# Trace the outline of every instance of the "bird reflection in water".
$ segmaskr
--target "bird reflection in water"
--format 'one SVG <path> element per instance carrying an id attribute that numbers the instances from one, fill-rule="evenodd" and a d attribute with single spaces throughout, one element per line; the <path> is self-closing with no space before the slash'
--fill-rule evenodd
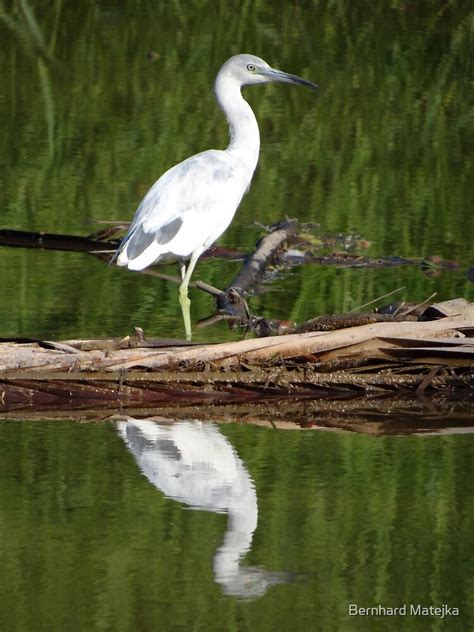
<path id="1" fill-rule="evenodd" d="M 183 421 L 167 424 L 141 420 L 129 419 L 118 424 L 119 432 L 142 472 L 150 482 L 168 497 L 196 509 L 228 514 L 228 524 L 223 543 L 216 551 L 213 562 L 214 579 L 227 595 L 251 598 L 263 595 L 269 586 L 291 581 L 289 573 L 268 572 L 257 566 L 241 566 L 242 557 L 250 550 L 254 532 L 257 526 L 258 516 L 257 498 L 254 484 L 245 466 L 232 446 L 215 425 L 196 421 Z"/>

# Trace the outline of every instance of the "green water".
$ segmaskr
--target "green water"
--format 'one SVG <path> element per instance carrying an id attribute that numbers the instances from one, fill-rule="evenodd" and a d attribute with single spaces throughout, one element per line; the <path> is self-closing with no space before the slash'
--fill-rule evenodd
<path id="1" fill-rule="evenodd" d="M 474 506 L 472 493 L 474 442 L 465 436 L 372 438 L 361 435 L 306 431 L 280 431 L 240 425 L 206 426 L 207 438 L 201 437 L 203 427 L 190 421 L 194 436 L 183 434 L 185 422 L 172 427 L 183 458 L 194 449 L 193 474 L 195 498 L 207 498 L 199 490 L 204 472 L 226 482 L 225 495 L 249 514 L 258 506 L 258 523 L 251 533 L 250 549 L 240 557 L 238 573 L 247 579 L 240 585 L 234 576 L 218 576 L 216 556 L 230 529 L 229 514 L 190 508 L 189 501 L 170 499 L 138 469 L 153 461 L 151 445 L 130 434 L 135 457 L 120 435 L 116 423 L 78 424 L 70 422 L 0 422 L 0 527 L 1 575 L 0 629 L 5 631 L 42 630 L 257 630 L 300 631 L 341 630 L 470 630 L 474 623 L 473 546 Z M 459 616 L 349 617 L 348 605 L 392 607 L 413 604 L 458 607 Z M 175 456 L 168 438 L 154 463 L 155 471 Z M 178 473 L 171 471 L 155 480 L 170 493 Z M 242 471 L 233 480 L 221 455 L 238 463 Z M 243 474 L 254 490 L 254 501 L 237 481 Z M 240 516 L 240 530 L 245 533 L 246 517 Z"/>
<path id="2" fill-rule="evenodd" d="M 428 275 L 416 267 L 347 270 L 308 265 L 286 273 L 249 302 L 254 314 L 300 321 L 321 313 L 345 312 L 403 285 L 399 299 L 422 301 L 436 291 L 438 299 L 474 298 L 474 287 L 465 274 L 474 263 L 473 162 L 473 14 L 467 2 L 346 2 L 331 0 L 284 3 L 126 0 L 120 3 L 16 0 L 0 3 L 0 228 L 85 235 L 102 228 L 99 220 L 129 220 L 146 191 L 165 169 L 197 151 L 227 145 L 227 126 L 213 99 L 212 80 L 225 58 L 242 51 L 261 55 L 272 65 L 319 83 L 319 94 L 290 85 L 255 86 L 244 93 L 258 116 L 262 143 L 260 161 L 251 189 L 219 244 L 250 251 L 262 232 L 252 222 L 273 223 L 286 215 L 321 224 L 321 234 L 356 233 L 371 242 L 364 255 L 439 256 L 457 261 L 460 267 Z M 177 499 L 144 465 L 144 440 L 126 444 L 115 424 L 0 422 L 0 628 L 1 632 L 56 630 L 272 630 L 285 631 L 420 630 L 469 630 L 474 627 L 473 540 L 473 444 L 471 436 L 369 438 L 363 435 L 273 430 L 231 424 L 214 428 L 213 445 L 221 446 L 220 457 L 196 460 L 203 485 L 206 472 L 240 471 L 250 509 L 239 513 L 248 542 L 239 552 L 224 545 L 232 534 L 230 512 L 216 509 L 214 496 L 200 512 L 187 495 Z M 82 254 L 0 248 L 0 335 L 54 338 L 127 335 L 135 324 L 158 336 L 183 336 L 175 287 L 156 279 L 113 268 Z M 361 606 L 442 605 L 459 608 L 458 617 L 349 617 L 350 603 Z M 237 261 L 202 260 L 194 276 L 223 288 L 240 269 Z M 221 324 L 194 332 L 197 340 L 212 341 L 241 336 Z M 193 291 L 192 321 L 211 315 L 214 306 L 209 296 Z M 219 570 L 221 562 L 234 551 L 234 572 Z M 221 484 L 231 497 L 239 497 L 237 483 Z M 159 56 L 152 64 L 145 57 L 150 50 Z M 169 459 L 178 453 L 167 442 Z M 258 524 L 249 524 L 257 506 Z"/>
<path id="3" fill-rule="evenodd" d="M 264 57 L 273 65 L 318 82 L 319 94 L 290 85 L 253 86 L 244 91 L 259 120 L 262 144 L 260 162 L 252 186 L 233 223 L 218 243 L 250 251 L 261 233 L 252 221 L 270 223 L 288 216 L 320 223 L 322 233 L 356 233 L 370 241 L 369 255 L 440 256 L 458 261 L 460 268 L 429 277 L 416 267 L 385 270 L 334 270 L 313 265 L 296 270 L 251 301 L 251 310 L 262 315 L 300 320 L 322 313 L 347 311 L 401 286 L 405 288 L 398 298 L 420 301 L 437 292 L 438 299 L 474 298 L 474 287 L 465 276 L 473 262 L 473 147 L 474 125 L 472 56 L 473 14 L 465 1 L 409 3 L 404 1 L 360 3 L 326 1 L 293 3 L 245 2 L 162 2 L 130 0 L 119 3 L 42 2 L 22 0 L 0 8 L 0 170 L 0 219 L 2 227 L 84 235 L 99 229 L 98 220 L 129 220 L 148 187 L 171 165 L 202 149 L 227 146 L 227 127 L 212 94 L 212 81 L 224 59 L 244 50 Z M 84 255 L 1 249 L 0 334 L 53 337 L 127 335 L 135 324 L 156 335 L 183 335 L 175 285 L 104 265 Z M 231 281 L 240 266 L 234 262 L 201 261 L 195 276 L 220 287 Z M 212 298 L 193 291 L 193 321 L 212 314 Z M 216 340 L 232 336 L 224 325 L 197 331 L 198 340 Z M 159 56 L 153 64 L 145 59 L 150 50 Z"/>

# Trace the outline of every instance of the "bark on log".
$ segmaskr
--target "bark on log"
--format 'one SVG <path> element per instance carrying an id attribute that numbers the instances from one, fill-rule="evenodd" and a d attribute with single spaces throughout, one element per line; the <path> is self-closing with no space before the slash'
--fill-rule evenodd
<path id="1" fill-rule="evenodd" d="M 163 340 L 148 341 L 138 336 L 116 340 L 68 340 L 59 342 L 23 340 L 0 342 L 0 412 L 40 407 L 50 409 L 132 406 L 178 406 L 195 404 L 273 401 L 290 398 L 326 400 L 353 397 L 363 393 L 372 396 L 388 392 L 417 393 L 446 393 L 452 398 L 457 392 L 465 403 L 474 401 L 474 338 L 467 337 L 474 328 L 474 304 L 458 303 L 460 314 L 428 322 L 374 323 L 337 331 L 299 334 L 213 345 L 180 346 L 176 341 L 165 341 L 172 346 L 161 347 Z"/>
<path id="2" fill-rule="evenodd" d="M 296 236 L 299 225 L 298 220 L 287 220 L 276 225 L 271 232 L 260 240 L 254 253 L 248 258 L 243 269 L 226 289 L 226 293 L 233 289 L 241 295 L 248 294 L 257 284 L 261 279 L 267 267 L 272 261 L 284 244 L 289 242 Z"/>
<path id="3" fill-rule="evenodd" d="M 182 346 L 174 345 L 162 348 L 138 339 L 128 338 L 111 345 L 91 344 L 86 352 L 80 341 L 63 341 L 59 343 L 44 343 L 18 344 L 10 341 L 0 344 L 0 370 L 6 371 L 20 368 L 40 370 L 47 367 L 62 370 L 99 370 L 118 371 L 136 368 L 158 370 L 191 370 L 195 367 L 203 367 L 209 364 L 213 369 L 238 369 L 243 365 L 272 365 L 290 360 L 320 362 L 362 360 L 367 358 L 388 360 L 390 349 L 402 349 L 396 353 L 408 359 L 422 355 L 425 361 L 443 363 L 442 357 L 455 356 L 461 367 L 473 362 L 474 347 L 472 341 L 460 333 L 463 329 L 468 332 L 474 327 L 474 304 L 467 304 L 462 314 L 426 322 L 377 323 L 328 332 L 316 332 L 209 345 Z M 447 343 L 442 340 L 441 348 L 430 341 L 434 338 L 448 339 Z"/>
<path id="4" fill-rule="evenodd" d="M 216 304 L 219 311 L 224 312 L 240 324 L 252 324 L 252 318 L 244 296 L 250 294 L 256 287 L 263 277 L 268 266 L 274 259 L 283 245 L 295 238 L 299 225 L 298 220 L 293 219 L 281 222 L 273 227 L 271 232 L 265 236 L 259 241 L 255 250 L 246 260 L 243 268 L 224 291 L 216 295 Z"/>
<path id="5" fill-rule="evenodd" d="M 334 332 L 295 334 L 263 339 L 255 339 L 176 351 L 145 354 L 132 358 L 116 358 L 107 363 L 107 367 L 114 370 L 132 368 L 138 364 L 143 367 L 158 369 L 168 366 L 189 366 L 195 364 L 212 363 L 215 367 L 228 368 L 237 367 L 242 363 L 259 364 L 272 361 L 311 356 L 314 361 L 328 361 L 336 358 L 356 356 L 386 358 L 381 348 L 391 344 L 381 342 L 378 338 L 413 338 L 453 336 L 459 328 L 474 326 L 474 304 L 470 313 L 429 322 L 379 323 L 350 328 Z"/>
<path id="6" fill-rule="evenodd" d="M 369 324 L 395 322 L 417 322 L 416 316 L 403 316 L 389 315 L 373 313 L 374 314 L 361 314 L 333 315 L 321 316 L 307 321 L 296 327 L 296 333 L 302 333 L 312 331 L 332 331 Z"/>

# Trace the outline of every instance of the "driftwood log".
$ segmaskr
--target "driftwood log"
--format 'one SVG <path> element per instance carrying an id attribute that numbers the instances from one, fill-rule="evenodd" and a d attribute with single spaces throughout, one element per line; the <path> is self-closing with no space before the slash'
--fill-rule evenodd
<path id="1" fill-rule="evenodd" d="M 328 332 L 314 332 L 210 345 L 195 345 L 131 337 L 121 340 L 72 340 L 57 342 L 46 341 L 6 340 L 0 343 L 0 413 L 6 416 L 15 411 L 33 409 L 70 409 L 139 407 L 188 406 L 195 404 L 222 404 L 289 400 L 346 400 L 363 395 L 373 397 L 414 394 L 425 397 L 433 393 L 451 399 L 458 397 L 474 406 L 474 305 L 459 299 L 456 314 L 424 322 L 379 322 Z M 444 310 L 441 303 L 436 310 L 438 314 Z"/>
<path id="2" fill-rule="evenodd" d="M 147 416 L 154 412 L 165 418 L 190 417 L 226 421 L 238 419 L 284 427 L 296 421 L 307 428 L 319 425 L 350 428 L 378 433 L 397 431 L 398 424 L 386 425 L 390 412 L 425 420 L 411 427 L 423 431 L 436 426 L 441 417 L 435 406 L 441 407 L 450 423 L 468 426 L 474 417 L 474 306 L 461 299 L 430 306 L 395 304 L 385 313 L 320 316 L 298 325 L 264 319 L 250 313 L 246 300 L 265 280 L 270 265 L 288 264 L 288 245 L 298 245 L 301 235 L 297 221 L 288 220 L 273 227 L 258 244 L 231 285 L 222 290 L 197 280 L 194 286 L 213 295 L 220 312 L 253 330 L 261 338 L 211 345 L 195 345 L 176 340 L 148 339 L 140 332 L 122 339 L 49 341 L 25 339 L 0 339 L 0 418 L 102 418 L 118 411 Z M 0 245 L 81 251 L 108 261 L 118 242 L 114 237 L 121 226 L 113 225 L 86 237 L 0 230 Z M 390 257 L 373 261 L 348 253 L 329 255 L 331 265 L 394 265 L 419 262 Z M 214 248 L 209 255 L 242 257 L 242 253 Z M 311 251 L 295 258 L 300 263 L 320 260 Z M 435 418 L 426 425 L 427 412 L 419 410 L 427 400 Z M 177 283 L 181 280 L 151 270 L 142 271 Z M 383 427 L 366 422 L 384 415 Z"/>
<path id="3" fill-rule="evenodd" d="M 256 287 L 258 283 L 264 275 L 268 265 L 272 263 L 280 249 L 286 244 L 290 243 L 296 237 L 299 227 L 298 221 L 293 219 L 282 222 L 273 226 L 272 231 L 261 239 L 257 244 L 255 251 L 247 259 L 243 269 L 233 280 L 228 289 L 232 289 L 242 295 L 247 294 Z"/>

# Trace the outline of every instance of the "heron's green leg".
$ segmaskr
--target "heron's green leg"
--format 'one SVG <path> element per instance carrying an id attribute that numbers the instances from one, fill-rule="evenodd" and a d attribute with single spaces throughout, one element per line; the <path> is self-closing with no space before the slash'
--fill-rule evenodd
<path id="1" fill-rule="evenodd" d="M 181 267 L 182 282 L 179 288 L 179 300 L 182 311 L 186 336 L 186 340 L 190 341 L 192 338 L 190 311 L 190 306 L 191 302 L 188 295 L 188 285 L 193 271 L 201 252 L 192 254 L 187 270 L 183 264 Z"/>

